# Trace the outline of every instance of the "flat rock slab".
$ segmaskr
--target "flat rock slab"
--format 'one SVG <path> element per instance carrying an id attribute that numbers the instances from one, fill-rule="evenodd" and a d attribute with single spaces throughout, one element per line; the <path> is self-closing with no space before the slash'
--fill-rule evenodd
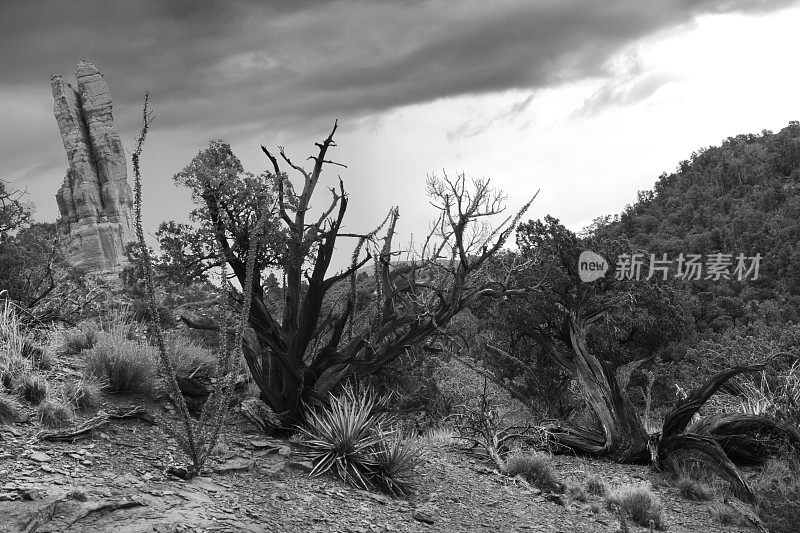
<path id="1" fill-rule="evenodd" d="M 39 451 L 33 451 L 30 455 L 30 459 L 31 459 L 38 462 L 47 462 L 51 461 L 51 457 L 47 454 L 43 452 Z"/>

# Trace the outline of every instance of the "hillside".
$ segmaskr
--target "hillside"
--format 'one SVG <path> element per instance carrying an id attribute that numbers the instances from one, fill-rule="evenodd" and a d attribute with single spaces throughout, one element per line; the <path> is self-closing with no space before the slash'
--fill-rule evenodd
<path id="1" fill-rule="evenodd" d="M 770 300 L 779 308 L 775 318 L 780 321 L 797 321 L 800 304 L 800 123 L 794 121 L 777 133 L 746 134 L 728 138 L 721 145 L 700 150 L 679 164 L 676 172 L 661 175 L 652 190 L 639 192 L 637 200 L 618 216 L 597 219 L 593 228 L 597 235 L 629 239 L 632 248 L 659 255 L 666 252 L 671 260 L 681 254 L 731 253 L 734 258 L 741 252 L 748 257 L 761 253 L 759 279 L 743 283 L 732 280 L 726 283 L 698 281 L 691 284 L 695 293 L 706 292 L 731 298 L 728 307 L 735 308 L 732 316 L 745 313 L 749 302 L 753 302 L 752 309 Z"/>

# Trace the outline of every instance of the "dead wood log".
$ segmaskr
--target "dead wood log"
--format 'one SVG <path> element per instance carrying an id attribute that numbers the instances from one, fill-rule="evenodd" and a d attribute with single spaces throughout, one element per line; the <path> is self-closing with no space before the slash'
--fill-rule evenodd
<path id="1" fill-rule="evenodd" d="M 94 417 L 73 428 L 62 430 L 44 430 L 39 432 L 35 437 L 36 441 L 48 440 L 49 441 L 73 441 L 88 435 L 95 430 L 106 424 L 111 420 L 132 419 L 140 419 L 151 425 L 155 423 L 153 416 L 144 408 L 140 406 L 134 407 L 120 408 L 110 412 L 101 411 Z"/>

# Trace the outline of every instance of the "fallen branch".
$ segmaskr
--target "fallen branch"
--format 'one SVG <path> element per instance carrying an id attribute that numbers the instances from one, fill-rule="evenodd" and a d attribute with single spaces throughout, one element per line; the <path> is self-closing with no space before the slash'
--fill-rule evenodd
<path id="1" fill-rule="evenodd" d="M 88 436 L 91 432 L 106 424 L 111 420 L 132 419 L 139 419 L 144 421 L 151 425 L 155 423 L 153 416 L 147 410 L 139 406 L 131 408 L 120 408 L 111 412 L 100 411 L 96 416 L 75 427 L 64 430 L 44 430 L 39 432 L 35 437 L 36 441 L 48 440 L 53 441 L 73 441 L 84 436 Z"/>

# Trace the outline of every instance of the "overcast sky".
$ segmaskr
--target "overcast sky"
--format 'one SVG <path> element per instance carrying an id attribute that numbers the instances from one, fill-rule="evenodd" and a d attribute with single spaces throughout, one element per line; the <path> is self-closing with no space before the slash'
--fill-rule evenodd
<path id="1" fill-rule="evenodd" d="M 648 0 L 521 1 L 147 2 L 5 0 L 0 5 L 0 177 L 29 192 L 41 221 L 57 217 L 55 195 L 68 163 L 53 115 L 50 75 L 58 72 L 74 83 L 74 62 L 88 58 L 103 72 L 112 92 L 115 120 L 129 156 L 139 121 L 141 97 L 148 90 L 157 117 L 143 155 L 145 222 L 151 232 L 162 219 L 184 219 L 190 208 L 189 195 L 174 186 L 171 177 L 213 138 L 227 139 L 248 170 L 257 173 L 268 167 L 258 144 L 283 145 L 295 160 L 306 158 L 338 117 L 340 125 L 334 157 L 350 168 L 329 170 L 326 185 L 341 175 L 351 196 L 347 231 L 366 231 L 381 220 L 391 205 L 401 205 L 400 230 L 407 235 L 424 233 L 431 211 L 423 193 L 427 172 L 489 177 L 509 194 L 512 208 L 541 188 L 529 218 L 552 214 L 577 231 L 596 217 L 617 212 L 698 148 L 718 143 L 730 135 L 780 129 L 800 117 L 800 73 L 795 55 L 800 48 L 800 7 L 796 1 Z"/>

